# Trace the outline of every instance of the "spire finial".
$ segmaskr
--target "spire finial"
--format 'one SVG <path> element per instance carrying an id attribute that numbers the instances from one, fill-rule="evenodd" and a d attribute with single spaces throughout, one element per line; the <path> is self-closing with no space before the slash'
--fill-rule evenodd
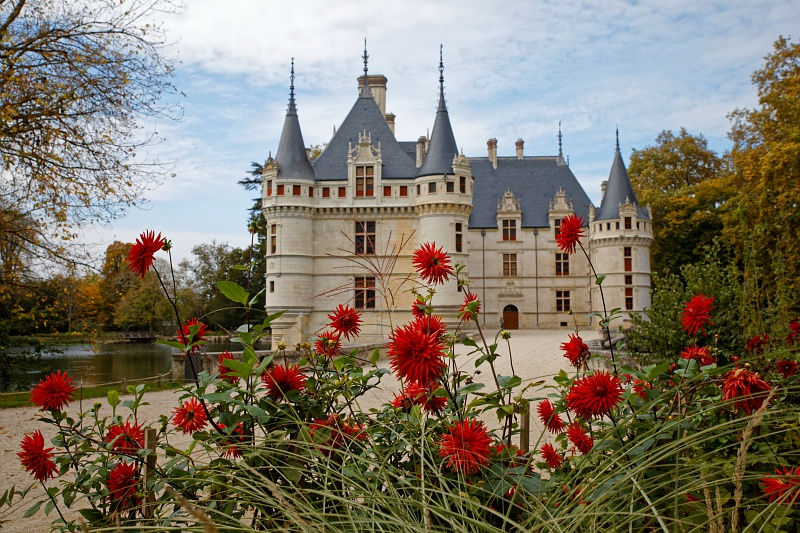
<path id="1" fill-rule="evenodd" d="M 439 79 L 440 89 L 440 97 L 439 102 L 438 111 L 446 111 L 446 107 L 444 95 L 444 80 L 443 73 L 444 69 L 443 60 L 443 46 L 444 45 L 440 44 L 440 56 L 439 69 L 440 75 Z"/>
<path id="2" fill-rule="evenodd" d="M 369 58 L 367 51 L 367 41 L 365 37 L 364 42 L 364 52 L 362 58 L 363 58 L 364 66 L 364 71 L 365 85 L 367 84 L 368 74 L 368 56 Z"/>
<path id="3" fill-rule="evenodd" d="M 288 113 L 295 113 L 296 111 L 295 97 L 294 86 L 295 75 L 294 68 L 294 57 L 291 58 L 290 81 L 290 93 Z"/>
<path id="4" fill-rule="evenodd" d="M 616 135 L 616 151 L 618 152 L 620 151 L 619 140 L 619 131 L 618 126 L 615 127 Z"/>
<path id="5" fill-rule="evenodd" d="M 559 121 L 558 124 L 558 153 L 559 157 L 563 159 L 562 144 L 562 142 L 561 121 Z"/>

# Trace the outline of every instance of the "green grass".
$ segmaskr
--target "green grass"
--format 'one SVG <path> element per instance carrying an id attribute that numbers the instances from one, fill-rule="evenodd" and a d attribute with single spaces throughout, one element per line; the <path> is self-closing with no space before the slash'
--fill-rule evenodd
<path id="1" fill-rule="evenodd" d="M 75 393 L 74 402 L 79 401 L 81 397 L 84 399 L 102 398 L 106 397 L 108 392 L 112 390 L 120 391 L 121 394 L 128 394 L 122 388 L 121 384 L 115 385 L 91 386 L 82 389 L 78 388 Z M 14 393 L 0 394 L 0 409 L 32 406 L 29 400 L 30 396 L 30 391 L 23 391 Z M 183 384 L 175 381 L 164 381 L 160 389 L 157 383 L 150 382 L 145 384 L 145 391 L 153 391 L 173 389 L 180 387 Z"/>

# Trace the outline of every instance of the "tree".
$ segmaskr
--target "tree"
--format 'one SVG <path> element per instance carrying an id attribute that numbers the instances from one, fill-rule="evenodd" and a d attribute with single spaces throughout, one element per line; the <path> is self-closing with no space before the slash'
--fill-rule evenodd
<path id="1" fill-rule="evenodd" d="M 751 75 L 759 96 L 759 107 L 752 109 L 736 109 L 729 116 L 733 123 L 729 136 L 734 144 L 729 156 L 733 171 L 733 182 L 736 192 L 732 202 L 736 207 L 726 214 L 724 234 L 734 245 L 744 269 L 745 297 L 750 311 L 768 310 L 782 324 L 800 311 L 800 195 L 800 45 L 781 37 L 775 42 L 773 52 L 766 56 L 764 66 Z M 745 316 L 759 316 L 760 313 L 746 312 Z"/>
<path id="2" fill-rule="evenodd" d="M 140 132 L 140 119 L 147 117 L 176 117 L 178 109 L 161 97 L 175 91 L 169 81 L 173 65 L 163 56 L 164 34 L 151 18 L 173 8 L 169 0 L 74 0 L 0 0 L 0 164 L 5 178 L 0 181 L 0 252 L 3 262 L 2 276 L 19 277 L 20 267 L 36 261 L 69 261 L 77 257 L 67 247 L 81 224 L 108 221 L 119 215 L 123 208 L 140 203 L 144 189 L 162 180 L 167 168 L 137 156 L 137 151 L 155 139 L 155 135 Z"/>
<path id="3" fill-rule="evenodd" d="M 107 247 L 104 261 L 101 271 L 98 289 L 100 298 L 99 309 L 99 319 L 103 327 L 111 327 L 113 322 L 114 314 L 118 302 L 126 295 L 129 290 L 137 285 L 138 278 L 131 271 L 127 263 L 127 257 L 132 244 L 115 241 Z"/>
<path id="4" fill-rule="evenodd" d="M 651 246 L 651 261 L 654 272 L 664 273 L 669 272 L 678 273 L 682 265 L 694 263 L 702 259 L 703 249 L 719 235 L 722 229 L 721 210 L 726 208 L 726 201 L 731 195 L 729 178 L 723 169 L 723 160 L 707 147 L 707 140 L 701 135 L 694 136 L 682 128 L 677 136 L 667 130 L 661 132 L 656 139 L 656 145 L 633 151 L 630 159 L 629 174 L 639 201 L 652 207 L 654 240 Z"/>

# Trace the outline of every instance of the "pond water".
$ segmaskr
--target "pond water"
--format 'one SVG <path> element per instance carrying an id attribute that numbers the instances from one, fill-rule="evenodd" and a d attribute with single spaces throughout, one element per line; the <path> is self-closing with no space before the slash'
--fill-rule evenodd
<path id="1" fill-rule="evenodd" d="M 32 370 L 28 372 L 31 384 L 35 384 L 44 376 L 55 370 L 65 371 L 72 375 L 77 385 L 83 379 L 84 385 L 100 384 L 120 381 L 124 378 L 130 380 L 156 376 L 170 371 L 172 367 L 172 353 L 176 351 L 169 347 L 157 344 L 134 343 L 106 344 L 96 345 L 88 344 L 54 345 L 49 347 L 54 352 L 42 355 L 43 369 Z M 227 344 L 208 344 L 206 351 L 238 350 L 240 345 Z"/>

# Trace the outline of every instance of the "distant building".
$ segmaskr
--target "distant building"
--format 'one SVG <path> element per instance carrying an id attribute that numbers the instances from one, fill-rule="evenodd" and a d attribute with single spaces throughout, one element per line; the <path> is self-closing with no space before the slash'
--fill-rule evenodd
<path id="1" fill-rule="evenodd" d="M 439 65 L 439 100 L 431 135 L 400 142 L 394 136 L 395 115 L 386 112 L 386 76 L 367 74 L 365 51 L 364 75 L 359 78 L 359 94 L 353 106 L 320 155 L 311 161 L 304 143 L 295 104 L 293 68 L 288 107 L 276 156 L 265 161 L 263 176 L 263 208 L 268 236 L 266 309 L 270 312 L 286 311 L 273 325 L 273 344 L 282 341 L 290 345 L 316 336 L 328 320 L 326 315 L 339 303 L 349 303 L 363 311 L 362 341 L 384 339 L 391 326 L 408 321 L 413 297 L 409 289 L 417 282 L 410 256 L 419 243 L 434 242 L 450 254 L 454 262 L 465 264 L 471 291 L 482 300 L 482 319 L 488 327 L 525 328 L 546 328 L 596 324 L 589 312 L 604 309 L 584 254 L 562 255 L 554 240 L 563 216 L 575 212 L 587 221 L 585 244 L 599 274 L 607 275 L 603 284 L 606 307 L 639 312 L 650 304 L 649 246 L 652 240 L 651 213 L 638 204 L 617 144 L 608 181 L 603 183 L 603 200 L 596 210 L 562 155 L 560 131 L 558 156 L 525 156 L 523 141 L 517 139 L 515 156 L 498 157 L 497 139 L 489 139 L 486 157 L 468 157 L 458 151 L 444 96 L 443 63 Z M 464 296 L 453 281 L 437 288 L 434 304 L 445 320 L 454 325 Z M 391 277 L 386 275 L 396 248 L 404 238 L 409 239 L 394 263 Z"/>

